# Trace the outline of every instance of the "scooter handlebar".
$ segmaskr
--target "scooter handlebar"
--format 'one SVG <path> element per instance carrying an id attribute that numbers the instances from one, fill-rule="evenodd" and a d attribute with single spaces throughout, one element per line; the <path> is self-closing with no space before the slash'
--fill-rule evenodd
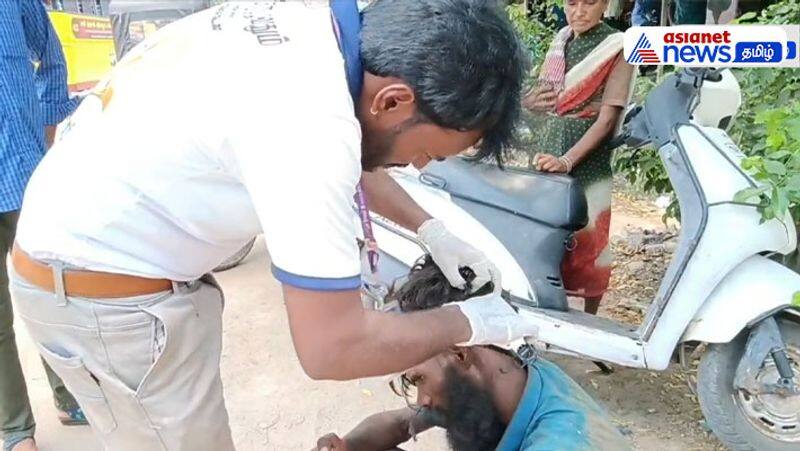
<path id="1" fill-rule="evenodd" d="M 610 140 L 607 144 L 608 149 L 612 150 L 624 144 L 636 148 L 653 141 L 660 145 L 668 138 L 673 124 L 688 121 L 692 111 L 696 105 L 695 101 L 705 80 L 713 81 L 719 80 L 724 69 L 703 67 L 697 68 L 692 67 L 680 70 L 657 86 L 646 98 L 643 106 L 639 105 L 629 110 L 626 115 L 623 124 L 623 132 Z M 643 114 L 646 108 L 660 112 L 658 116 L 648 118 L 649 114 Z"/>

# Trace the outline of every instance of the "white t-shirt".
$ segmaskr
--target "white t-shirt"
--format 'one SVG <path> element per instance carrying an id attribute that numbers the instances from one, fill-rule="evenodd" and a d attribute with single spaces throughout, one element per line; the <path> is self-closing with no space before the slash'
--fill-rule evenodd
<path id="1" fill-rule="evenodd" d="M 183 281 L 195 279 L 208 272 L 263 230 L 267 241 L 276 277 L 284 283 L 319 290 L 353 289 L 359 286 L 360 265 L 356 241 L 357 225 L 352 207 L 355 187 L 360 177 L 360 128 L 347 87 L 344 62 L 332 27 L 330 9 L 310 2 L 231 2 L 188 17 L 165 27 L 130 52 L 66 123 L 58 143 L 49 151 L 28 185 L 16 236 L 21 248 L 39 260 L 56 259 L 85 269 Z"/>

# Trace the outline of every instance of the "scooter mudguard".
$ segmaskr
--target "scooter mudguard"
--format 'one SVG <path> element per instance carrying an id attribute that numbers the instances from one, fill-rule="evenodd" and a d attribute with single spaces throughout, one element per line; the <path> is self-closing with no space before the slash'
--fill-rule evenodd
<path id="1" fill-rule="evenodd" d="M 695 341 L 713 343 L 725 343 L 734 339 L 744 328 L 767 315 L 783 310 L 800 316 L 800 308 L 791 306 L 794 294 L 800 291 L 800 275 L 780 264 L 760 255 L 755 255 L 746 260 L 729 273 L 719 284 L 705 302 L 687 328 L 680 342 Z"/>

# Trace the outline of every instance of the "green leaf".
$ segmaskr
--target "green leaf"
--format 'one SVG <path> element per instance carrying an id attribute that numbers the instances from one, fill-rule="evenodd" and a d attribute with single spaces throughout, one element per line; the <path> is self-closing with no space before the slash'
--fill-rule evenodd
<path id="1" fill-rule="evenodd" d="M 776 215 L 781 217 L 785 214 L 788 209 L 789 204 L 787 194 L 785 190 L 781 189 L 776 186 L 772 191 L 771 201 Z"/>
<path id="2" fill-rule="evenodd" d="M 764 221 L 768 221 L 776 218 L 776 214 L 772 205 L 767 205 L 769 206 L 764 207 L 762 214 L 762 218 Z"/>
<path id="3" fill-rule="evenodd" d="M 800 291 L 799 291 L 795 293 L 792 298 L 792 305 L 796 307 L 800 307 Z"/>
<path id="4" fill-rule="evenodd" d="M 773 149 L 778 149 L 784 146 L 786 139 L 783 133 L 777 133 L 773 131 L 767 137 L 766 142 L 769 147 Z"/>
<path id="5" fill-rule="evenodd" d="M 791 155 L 792 155 L 792 153 L 786 150 L 777 150 L 779 151 L 772 152 L 767 154 L 767 157 L 774 160 L 779 160 Z"/>
<path id="6" fill-rule="evenodd" d="M 738 23 L 754 20 L 757 16 L 756 12 L 751 11 L 744 14 L 737 19 L 736 20 L 737 24 Z"/>
<path id="7" fill-rule="evenodd" d="M 780 175 L 785 175 L 787 172 L 785 165 L 783 163 L 773 160 L 764 160 L 764 166 L 767 172 L 771 174 Z"/>
<path id="8" fill-rule="evenodd" d="M 791 139 L 796 141 L 800 141 L 800 117 L 796 117 L 786 121 L 786 126 L 788 134 Z"/>
<path id="9" fill-rule="evenodd" d="M 735 202 L 745 203 L 752 198 L 757 197 L 769 190 L 769 186 L 766 185 L 754 188 L 750 188 L 744 189 L 735 194 L 734 199 Z"/>
<path id="10" fill-rule="evenodd" d="M 800 190 L 800 174 L 796 174 L 792 176 L 791 176 L 786 183 L 786 187 L 789 189 L 794 190 Z"/>

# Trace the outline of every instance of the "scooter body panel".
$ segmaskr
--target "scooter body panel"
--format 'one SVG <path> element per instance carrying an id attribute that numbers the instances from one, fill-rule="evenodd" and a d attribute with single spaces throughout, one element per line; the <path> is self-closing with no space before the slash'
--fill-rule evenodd
<path id="1" fill-rule="evenodd" d="M 443 221 L 449 230 L 458 236 L 469 239 L 470 244 L 482 251 L 501 270 L 503 287 L 516 297 L 535 303 L 535 296 L 527 277 L 512 255 L 500 241 L 476 219 L 453 202 L 448 193 L 440 189 L 420 182 L 418 171 L 410 167 L 390 171 L 391 175 L 416 202 L 431 215 Z M 381 226 L 382 222 L 377 222 L 378 226 L 374 228 L 376 239 L 382 250 L 410 267 L 418 259 L 424 254 L 424 250 L 413 238 L 415 234 L 407 230 L 402 230 L 407 236 L 405 237 L 385 227 Z"/>
<path id="2" fill-rule="evenodd" d="M 788 217 L 783 220 L 772 220 L 761 224 L 761 215 L 751 206 L 736 204 L 734 200 L 735 194 L 744 189 L 758 186 L 756 182 L 740 168 L 744 154 L 725 132 L 719 129 L 692 125 L 681 127 L 679 131 L 680 142 L 687 151 L 688 157 L 701 185 L 707 205 L 727 203 L 744 207 L 738 215 L 737 224 L 730 224 L 729 228 L 745 228 L 747 237 L 741 241 L 731 241 L 740 245 L 744 244 L 757 252 L 766 251 L 787 254 L 793 252 L 797 247 L 797 234 L 792 220 Z M 739 237 L 744 238 L 742 231 L 732 231 Z M 723 228 L 722 233 L 730 232 Z"/>
<path id="3" fill-rule="evenodd" d="M 667 144 L 661 150 L 661 155 L 678 195 L 685 218 L 678 251 L 665 276 L 658 294 L 649 311 L 641 332 L 648 369 L 663 370 L 669 365 L 674 349 L 686 329 L 719 284 L 742 262 L 761 252 L 785 250 L 793 244 L 787 226 L 776 220 L 761 223 L 761 216 L 753 206 L 732 202 L 735 193 L 754 184 L 739 168 L 740 154 L 734 145 L 725 142 L 723 134 L 708 134 L 693 123 L 677 127 L 675 145 Z"/>
<path id="4" fill-rule="evenodd" d="M 600 360 L 634 368 L 648 368 L 643 344 L 639 339 L 635 326 L 627 326 L 611 320 L 572 309 L 565 312 L 551 309 L 533 308 L 518 304 L 520 314 L 537 323 L 539 327 L 538 335 L 525 340 L 538 349 L 540 343 L 545 343 L 548 351 L 580 356 L 594 360 Z"/>
<path id="5" fill-rule="evenodd" d="M 791 309 L 800 314 L 800 310 L 791 306 L 792 296 L 800 290 L 800 275 L 780 264 L 763 256 L 755 255 L 744 261 L 726 276 L 709 297 L 690 323 L 680 341 L 684 342 L 693 341 L 712 343 L 726 343 L 732 340 L 746 327 L 756 320 L 780 310 Z"/>
<path id="6" fill-rule="evenodd" d="M 471 215 L 493 234 L 506 248 L 527 277 L 537 301 L 536 306 L 563 311 L 569 309 L 561 275 L 561 263 L 574 231 L 582 229 L 588 222 L 586 197 L 581 186 L 574 179 L 556 174 L 545 174 L 533 171 L 510 168 L 502 170 L 495 165 L 471 162 L 463 159 L 454 159 L 444 162 L 433 162 L 424 168 L 421 182 L 436 186 L 449 193 L 453 202 Z"/>

